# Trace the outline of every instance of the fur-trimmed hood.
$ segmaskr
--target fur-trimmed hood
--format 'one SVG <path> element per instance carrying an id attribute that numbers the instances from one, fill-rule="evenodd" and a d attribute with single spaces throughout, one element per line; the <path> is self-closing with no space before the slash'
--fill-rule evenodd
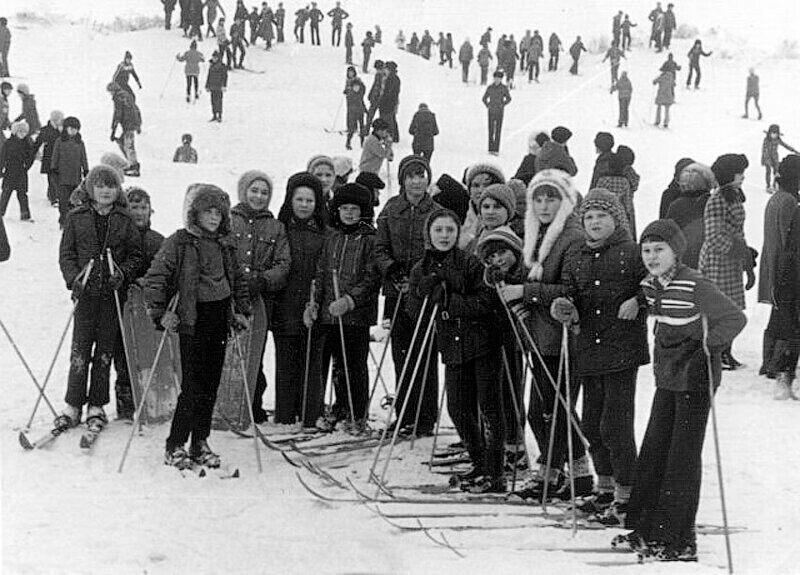
<path id="1" fill-rule="evenodd" d="M 569 217 L 573 212 L 578 200 L 578 192 L 571 177 L 564 171 L 556 169 L 546 169 L 537 173 L 529 184 L 527 194 L 527 208 L 525 216 L 525 229 L 523 254 L 526 266 L 530 269 L 528 276 L 531 281 L 540 281 L 542 276 L 542 263 L 546 258 L 554 244 L 562 232 Z M 557 214 L 548 227 L 537 252 L 536 246 L 541 224 L 532 209 L 534 194 L 537 188 L 543 185 L 552 186 L 560 192 L 562 200 Z"/>
<path id="2" fill-rule="evenodd" d="M 228 194 L 214 184 L 196 183 L 189 186 L 186 193 L 183 206 L 183 219 L 186 230 L 193 235 L 200 236 L 204 234 L 198 223 L 198 214 L 211 206 L 219 209 L 222 215 L 222 220 L 217 231 L 217 236 L 228 236 L 231 231 L 230 200 Z"/>

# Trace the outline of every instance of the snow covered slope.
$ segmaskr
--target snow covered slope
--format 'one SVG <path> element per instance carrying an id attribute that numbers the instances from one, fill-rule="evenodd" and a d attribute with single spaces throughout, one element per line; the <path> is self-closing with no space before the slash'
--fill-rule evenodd
<path id="1" fill-rule="evenodd" d="M 257 476 L 251 443 L 227 434 L 213 433 L 211 441 L 227 463 L 243 471 L 240 480 L 183 478 L 160 463 L 167 427 L 147 429 L 135 439 L 124 475 L 115 472 L 130 426 L 113 422 L 88 457 L 78 451 L 78 435 L 71 431 L 46 450 L 24 453 L 15 440 L 35 401 L 35 388 L 4 338 L 0 350 L 3 573 L 367 573 L 483 573 L 487 572 L 608 573 L 601 563 L 634 558 L 561 550 L 606 547 L 614 531 L 582 532 L 574 539 L 567 530 L 517 526 L 525 521 L 512 515 L 478 521 L 505 529 L 448 532 L 448 539 L 467 556 L 463 560 L 418 533 L 400 533 L 359 505 L 324 505 L 312 499 L 293 477 L 293 470 L 274 452 L 264 452 L 265 473 Z M 114 146 L 107 141 L 112 105 L 104 87 L 125 50 L 130 50 L 145 89 L 137 93 L 144 122 L 138 145 L 144 175 L 136 181 L 153 195 L 153 227 L 166 234 L 181 226 L 180 207 L 188 183 L 213 182 L 232 192 L 242 171 L 258 167 L 273 175 L 279 189 L 272 206 L 278 210 L 286 179 L 316 153 L 345 154 L 343 137 L 324 133 L 323 128 L 342 125 L 343 51 L 287 43 L 266 54 L 261 47 L 250 50 L 246 66 L 265 73 L 232 72 L 225 100 L 225 122 L 211 125 L 207 94 L 195 105 L 184 104 L 182 68 L 173 57 L 189 45 L 179 32 L 158 30 L 118 34 L 100 33 L 87 23 L 14 23 L 11 69 L 32 87 L 43 120 L 54 107 L 80 118 L 91 164 Z M 685 155 L 710 164 L 720 152 L 745 152 L 750 159 L 746 231 L 749 242 L 760 248 L 764 195 L 758 159 L 766 122 L 779 122 L 789 141 L 798 141 L 800 121 L 791 89 L 800 81 L 800 61 L 768 59 L 761 63 L 763 122 L 739 120 L 750 56 L 705 60 L 702 90 L 679 92 L 670 131 L 652 128 L 652 81 L 664 56 L 637 49 L 624 64 L 634 83 L 631 129 L 616 130 L 616 97 L 608 94 L 608 70 L 598 54 L 584 56 L 581 77 L 544 73 L 538 86 L 519 81 L 507 113 L 499 163 L 509 176 L 516 169 L 531 129 L 567 125 L 575 132 L 570 147 L 579 165 L 578 186 L 585 192 L 594 159 L 593 135 L 606 129 L 635 150 L 642 181 L 635 203 L 642 226 L 653 218 L 676 160 Z M 769 385 L 756 375 L 767 310 L 748 293 L 749 324 L 734 346 L 746 368 L 726 376 L 718 400 L 729 515 L 737 570 L 742 573 L 787 573 L 797 566 L 800 455 L 793 447 L 798 404 L 772 402 Z M 546 36 L 555 21 L 565 42 L 578 32 L 591 39 L 607 34 L 614 5 L 575 10 L 576 2 L 563 2 L 538 14 L 530 8 L 530 27 L 516 10 L 503 9 L 466 11 L 463 2 L 364 0 L 348 4 L 357 26 L 381 22 L 386 40 L 373 57 L 397 60 L 402 81 L 399 158 L 411 150 L 405 132 L 419 101 L 436 111 L 441 131 L 433 161 L 434 176 L 447 172 L 458 177 L 469 163 L 485 159 L 485 114 L 478 85 L 462 86 L 459 73 L 395 50 L 392 41 L 397 29 L 451 29 L 458 44 L 465 34 L 475 38 L 490 24 L 499 32 L 539 27 Z M 12 199 L 5 222 L 12 244 L 12 260 L 0 266 L 0 315 L 41 382 L 68 315 L 70 303 L 57 266 L 57 212 L 47 205 L 38 164 L 30 171 L 33 225 L 19 223 L 16 201 Z M 89 7 L 100 21 L 120 13 L 158 13 L 131 1 L 55 3 L 9 1 L 6 7 L 85 15 Z M 700 565 L 650 565 L 648 573 L 718 573 L 725 562 L 724 537 L 712 534 L 699 536 Z M 427 474 L 418 463 L 431 446 L 427 439 L 413 452 L 401 445 L 389 475 L 390 483 L 445 483 L 443 476 Z M 721 521 L 712 443 L 707 442 L 699 523 L 719 525 Z M 184 132 L 191 132 L 202 163 L 196 166 L 171 164 L 172 153 Z M 636 432 L 643 434 L 652 393 L 651 369 L 641 369 Z M 68 365 L 66 348 L 55 367 L 48 394 L 60 407 Z M 719 23 L 708 18 L 721 3 L 684 7 L 699 15 L 695 24 L 701 31 Z M 365 462 L 355 460 L 351 468 L 331 470 L 337 477 L 364 481 Z M 641 3 L 621 2 L 641 24 L 646 15 Z M 42 406 L 33 426 L 43 432 L 52 418 Z M 688 40 L 673 43 L 678 62 L 684 64 Z M 270 380 L 274 369 L 270 344 L 265 367 Z M 12 116 L 18 113 L 19 100 L 12 95 Z M 204 41 L 200 48 L 208 55 L 214 42 Z M 706 39 L 706 49 L 723 50 Z"/>

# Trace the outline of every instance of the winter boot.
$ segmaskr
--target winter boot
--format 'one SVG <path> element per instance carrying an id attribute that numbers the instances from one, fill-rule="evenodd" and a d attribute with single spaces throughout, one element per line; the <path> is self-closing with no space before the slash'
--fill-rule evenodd
<path id="1" fill-rule="evenodd" d="M 140 177 L 140 165 L 138 162 L 123 170 L 124 176 L 136 177 Z"/>
<path id="2" fill-rule="evenodd" d="M 775 381 L 775 389 L 774 400 L 787 400 L 793 397 L 792 388 L 792 379 L 788 372 L 779 372 Z"/>
<path id="3" fill-rule="evenodd" d="M 132 392 L 129 386 L 116 385 L 115 387 L 117 419 L 124 420 L 132 420 L 135 412 L 135 408 L 132 396 Z"/>
<path id="4" fill-rule="evenodd" d="M 319 417 L 316 422 L 316 427 L 319 431 L 326 432 L 332 432 L 334 429 L 338 420 L 333 414 L 327 414 Z"/>
<path id="5" fill-rule="evenodd" d="M 574 478 L 574 494 L 575 498 L 583 498 L 591 496 L 593 493 L 593 476 L 582 476 Z M 572 497 L 571 486 L 567 477 L 562 483 L 559 489 L 552 495 L 564 501 L 569 501 Z"/>
<path id="6" fill-rule="evenodd" d="M 512 492 L 508 498 L 516 500 L 541 502 L 544 495 L 545 480 L 542 475 L 537 474 L 523 482 L 517 491 Z M 557 495 L 564 485 L 564 476 L 560 473 L 550 473 L 551 478 L 548 488 L 548 499 Z"/>
<path id="7" fill-rule="evenodd" d="M 577 510 L 583 513 L 591 515 L 595 515 L 604 513 L 606 509 L 610 507 L 614 501 L 614 496 L 613 492 L 600 492 L 584 501 L 583 503 L 577 505 Z"/>
<path id="8" fill-rule="evenodd" d="M 61 414 L 54 419 L 54 427 L 64 430 L 77 426 L 81 423 L 82 408 L 68 404 L 67 404 Z"/>
<path id="9" fill-rule="evenodd" d="M 497 493 L 506 493 L 506 483 L 503 476 L 494 477 L 485 475 L 475 479 L 475 481 L 467 484 L 463 484 L 460 486 L 461 490 L 474 494 Z"/>
<path id="10" fill-rule="evenodd" d="M 603 525 L 610 527 L 624 527 L 625 523 L 625 518 L 627 514 L 628 502 L 624 500 L 624 502 L 615 500 L 605 511 L 602 515 L 596 516 L 596 520 Z"/>
<path id="11" fill-rule="evenodd" d="M 697 552 L 696 543 L 688 543 L 677 545 L 669 545 L 655 552 L 652 556 L 653 560 L 661 562 L 697 562 Z"/>
<path id="12" fill-rule="evenodd" d="M 634 530 L 626 534 L 618 535 L 613 538 L 611 542 L 611 548 L 616 549 L 627 550 L 638 553 L 647 548 L 647 544 L 641 534 Z"/>
<path id="13" fill-rule="evenodd" d="M 206 440 L 198 440 L 200 441 L 193 442 L 190 451 L 191 459 L 197 464 L 211 468 L 218 468 L 221 464 L 221 458 L 211 449 Z"/>
<path id="14" fill-rule="evenodd" d="M 166 447 L 164 461 L 165 465 L 176 467 L 180 470 L 191 469 L 193 465 L 192 459 L 191 459 L 183 446 L 178 445 L 178 446 Z"/>
<path id="15" fill-rule="evenodd" d="M 465 491 L 467 486 L 472 484 L 479 478 L 483 476 L 482 471 L 477 467 L 473 467 L 470 471 L 453 475 L 450 477 L 449 482 L 450 486 L 454 487 L 458 487 Z"/>

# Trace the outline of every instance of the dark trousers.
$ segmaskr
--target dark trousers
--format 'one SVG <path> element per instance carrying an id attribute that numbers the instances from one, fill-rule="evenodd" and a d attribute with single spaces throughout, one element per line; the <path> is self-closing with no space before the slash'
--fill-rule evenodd
<path id="1" fill-rule="evenodd" d="M 629 486 L 633 484 L 636 459 L 636 447 L 634 433 L 634 414 L 637 367 L 616 372 L 598 375 L 584 376 L 582 380 L 584 392 L 583 401 L 582 430 L 589 443 L 589 449 L 597 476 L 613 476 L 617 485 Z"/>
<path id="2" fill-rule="evenodd" d="M 282 24 L 276 26 L 277 42 L 279 43 L 283 43 L 285 39 L 284 36 L 284 29 Z"/>
<path id="3" fill-rule="evenodd" d="M 348 45 L 344 48 L 346 48 L 346 64 L 348 64 L 352 65 L 352 55 L 353 53 L 352 46 Z"/>
<path id="4" fill-rule="evenodd" d="M 396 118 L 396 112 L 392 111 L 385 111 L 379 109 L 379 117 L 385 119 L 389 125 L 389 132 L 392 137 L 393 142 L 397 143 L 399 140 L 399 131 Z"/>
<path id="5" fill-rule="evenodd" d="M 65 400 L 70 405 L 79 407 L 88 402 L 89 406 L 103 406 L 109 402 L 109 381 L 110 369 L 114 354 L 114 348 L 119 329 L 114 300 L 112 293 L 97 293 L 89 291 L 81 295 L 75 310 L 69 370 Z M 91 377 L 89 377 L 89 368 L 91 364 Z"/>
<path id="6" fill-rule="evenodd" d="M 263 357 L 268 337 L 268 331 L 267 335 L 261 343 L 261 350 L 260 357 L 262 358 L 257 371 L 252 407 L 255 420 L 266 419 L 267 415 L 263 405 L 263 396 L 267 389 L 267 381 L 263 366 Z M 256 345 L 255 340 L 250 345 Z M 293 419 L 290 423 L 294 423 Z"/>
<path id="7" fill-rule="evenodd" d="M 331 45 L 339 47 L 341 40 L 341 26 L 335 26 L 332 28 L 331 41 Z"/>
<path id="8" fill-rule="evenodd" d="M 294 35 L 297 41 L 301 42 L 299 43 L 304 43 L 304 25 L 295 25 L 294 30 Z"/>
<path id="9" fill-rule="evenodd" d="M 312 23 L 310 26 L 311 37 L 311 41 L 312 45 L 321 45 L 320 38 L 319 29 L 319 25 Z M 301 42 L 302 40 L 302 31 L 301 33 Z"/>
<path id="10" fill-rule="evenodd" d="M 556 71 L 558 66 L 559 58 L 559 51 L 551 51 L 548 63 L 548 71 Z"/>
<path id="11" fill-rule="evenodd" d="M 500 396 L 501 374 L 501 360 L 498 348 L 488 354 L 462 364 L 446 366 L 445 377 L 449 412 L 458 433 L 465 445 L 474 464 L 484 475 L 498 477 L 502 475 L 504 450 L 503 440 L 505 433 Z"/>
<path id="12" fill-rule="evenodd" d="M 193 442 L 204 440 L 209 436 L 212 416 L 224 362 L 228 335 L 227 312 L 230 300 L 227 299 L 215 302 L 198 302 L 197 307 L 197 315 L 194 334 L 179 334 L 182 374 L 181 388 L 167 443 L 167 448 L 184 445 L 191 435 Z"/>
<path id="13" fill-rule="evenodd" d="M 344 325 L 344 351 L 338 324 L 325 324 L 320 327 L 320 343 L 317 347 L 320 378 L 320 388 L 325 389 L 323 378 L 327 376 L 328 366 L 333 358 L 334 363 L 340 365 L 343 372 L 338 377 L 335 369 L 332 377 L 336 399 L 333 409 L 334 415 L 340 419 L 350 419 L 350 397 L 352 398 L 355 421 L 362 420 L 367 414 L 367 402 L 369 394 L 368 356 L 369 352 L 369 326 L 360 326 Z M 350 396 L 348 393 L 348 379 L 344 371 L 344 352 L 346 356 L 349 378 Z"/>
<path id="14" fill-rule="evenodd" d="M 282 335 L 276 334 L 274 339 L 276 354 L 275 393 L 275 423 L 292 424 L 303 415 L 304 388 L 306 379 L 306 368 L 305 361 L 307 350 L 307 335 Z M 319 348 L 319 328 L 315 328 L 312 334 L 312 353 L 309 363 L 308 386 L 305 392 L 306 409 L 304 427 L 313 427 L 318 418 L 323 415 L 324 401 L 324 388 L 320 378 L 319 361 L 315 361 L 314 350 Z"/>
<path id="15" fill-rule="evenodd" d="M 70 201 L 71 192 L 77 187 L 77 184 L 59 184 L 58 188 L 59 216 L 59 223 L 62 228 L 65 224 L 67 215 L 71 208 Z"/>
<path id="16" fill-rule="evenodd" d="M 212 112 L 213 116 L 221 119 L 222 114 L 223 98 L 223 94 L 222 90 L 211 90 L 211 98 Z"/>
<path id="17" fill-rule="evenodd" d="M 550 434 L 554 410 L 555 391 L 548 379 L 540 362 L 534 358 L 533 368 L 533 381 L 531 385 L 528 419 L 532 432 L 536 440 L 540 456 L 540 462 L 545 463 L 549 447 Z M 568 459 L 567 426 L 569 422 L 563 404 L 559 401 L 556 408 L 557 412 L 551 463 L 551 469 L 562 470 Z M 585 448 L 576 430 L 570 425 L 573 448 L 573 461 L 585 456 Z M 580 383 L 573 379 L 570 383 L 570 398 L 574 421 L 580 423 L 574 407 L 579 393 Z M 559 356 L 543 356 L 545 365 L 554 379 L 558 376 Z M 563 380 L 559 386 L 559 393 L 566 399 L 566 386 Z"/>
<path id="18" fill-rule="evenodd" d="M 377 103 L 371 103 L 367 111 L 365 125 L 365 130 L 364 134 L 366 134 L 370 129 L 374 118 L 376 113 L 377 113 L 378 109 Z"/>
<path id="19" fill-rule="evenodd" d="M 610 68 L 611 79 L 611 83 L 612 87 L 616 84 L 618 80 L 618 76 L 619 64 L 614 65 L 612 64 Z"/>
<path id="20" fill-rule="evenodd" d="M 665 48 L 669 48 L 671 43 L 672 29 L 665 29 L 663 32 L 663 38 L 662 47 Z"/>
<path id="21" fill-rule="evenodd" d="M 413 154 L 425 158 L 428 162 L 430 164 L 433 152 L 433 149 L 423 148 L 413 143 L 412 144 L 412 148 Z"/>
<path id="22" fill-rule="evenodd" d="M 199 97 L 198 78 L 198 76 L 194 75 L 186 75 L 186 96 L 190 97 L 193 87 L 195 97 Z"/>
<path id="23" fill-rule="evenodd" d="M 687 80 L 686 82 L 686 86 L 689 87 L 692 81 L 693 73 L 695 74 L 695 80 L 694 84 L 696 89 L 698 87 L 701 79 L 701 71 L 699 63 L 690 63 Z"/>
<path id="24" fill-rule="evenodd" d="M 540 64 L 538 58 L 529 59 L 528 66 L 528 76 L 529 82 L 534 79 L 538 80 L 539 75 L 540 71 Z"/>
<path id="25" fill-rule="evenodd" d="M 28 182 L 27 173 L 22 177 L 16 179 L 5 177 L 2 184 L 2 193 L 0 193 L 0 217 L 5 216 L 6 210 L 12 194 L 15 190 L 20 208 L 20 219 L 25 220 L 31 219 L 28 198 Z"/>
<path id="26" fill-rule="evenodd" d="M 365 133 L 364 116 L 364 112 L 363 108 L 353 109 L 348 108 L 346 121 L 347 123 L 347 145 L 350 146 L 352 136 L 357 133 L 361 136 Z"/>
<path id="27" fill-rule="evenodd" d="M 48 186 L 47 193 L 48 200 L 53 204 L 56 204 L 58 201 L 58 175 L 52 172 L 48 172 L 47 175 Z"/>
<path id="28" fill-rule="evenodd" d="M 246 53 L 246 49 L 243 40 L 237 40 L 233 42 L 232 55 L 233 63 L 234 67 L 239 68 L 243 68 L 243 63 Z M 239 57 L 237 62 L 237 53 Z"/>
<path id="29" fill-rule="evenodd" d="M 482 85 L 486 85 L 488 80 L 488 66 L 480 66 L 480 84 Z"/>
<path id="30" fill-rule="evenodd" d="M 2 63 L 0 63 L 0 77 L 9 77 L 10 75 L 8 60 L 8 49 L 3 49 L 5 50 L 0 51 L 0 54 L 2 54 Z"/>
<path id="31" fill-rule="evenodd" d="M 466 61 L 468 62 L 461 62 L 462 68 L 462 82 L 467 83 L 469 79 L 469 74 L 470 62 Z"/>
<path id="32" fill-rule="evenodd" d="M 201 41 L 203 40 L 202 31 L 199 23 L 192 23 L 189 30 L 189 37 L 191 38 L 197 36 L 198 40 Z"/>
<path id="33" fill-rule="evenodd" d="M 172 9 L 167 9 L 165 6 L 165 29 L 170 31 L 171 27 Z"/>
<path id="34" fill-rule="evenodd" d="M 526 68 L 526 63 L 528 60 L 528 51 L 526 50 L 520 50 L 520 56 L 519 60 L 520 64 L 520 71 L 524 71 Z"/>
<path id="35" fill-rule="evenodd" d="M 426 357 L 421 349 L 426 321 L 422 321 L 409 362 L 405 379 L 399 379 L 410 348 L 416 321 L 401 308 L 398 312 L 391 334 L 391 349 L 395 371 L 396 391 L 395 410 L 398 417 L 410 387 L 409 405 L 406 409 L 403 420 L 399 422 L 400 426 L 413 426 L 423 386 L 424 386 L 418 424 L 418 430 L 433 430 L 438 416 L 438 355 L 435 338 L 429 343 L 435 347 L 431 354 L 427 372 L 424 371 Z M 409 385 L 415 364 L 419 357 L 421 363 L 413 384 Z M 387 309 L 392 309 L 397 299 L 387 298 Z"/>
<path id="36" fill-rule="evenodd" d="M 618 125 L 627 127 L 629 122 L 629 109 L 631 98 L 619 98 L 619 118 Z"/>
<path id="37" fill-rule="evenodd" d="M 574 58 L 573 56 L 573 62 L 569 70 L 570 74 L 576 75 L 578 74 L 578 70 L 579 58 Z"/>
<path id="38" fill-rule="evenodd" d="M 761 118 L 762 114 L 759 104 L 759 94 L 747 94 L 745 102 L 745 117 L 747 117 L 749 113 L 748 106 L 749 106 L 749 102 L 752 98 L 758 113 L 759 120 Z"/>
<path id="39" fill-rule="evenodd" d="M 695 542 L 695 518 L 699 502 L 702 473 L 702 450 L 710 405 L 708 393 L 690 393 L 656 389 L 649 421 L 636 467 L 636 473 L 625 525 L 639 532 L 646 541 L 656 541 L 670 545 L 681 546 Z"/>
<path id="40" fill-rule="evenodd" d="M 228 69 L 232 68 L 232 53 L 230 47 L 230 42 L 226 42 L 218 44 L 218 50 L 220 57 L 220 62 L 226 61 L 225 62 Z"/>
<path id="41" fill-rule="evenodd" d="M 363 49 L 363 55 L 362 70 L 365 75 L 369 72 L 369 64 L 371 56 L 371 51 L 367 49 Z"/>
<path id="42" fill-rule="evenodd" d="M 503 112 L 498 113 L 490 111 L 488 115 L 488 152 L 499 152 L 503 119 Z"/>
<path id="43" fill-rule="evenodd" d="M 113 362 L 116 373 L 115 390 L 117 416 L 128 416 L 133 414 L 131 410 L 135 410 L 132 393 L 130 375 L 121 331 L 118 331 L 117 337 L 115 341 Z M 120 303 L 124 308 L 124 302 Z"/>
<path id="44" fill-rule="evenodd" d="M 631 42 L 631 35 L 629 30 L 627 31 L 623 31 L 622 42 L 622 49 L 625 50 L 630 50 Z"/>
<path id="45" fill-rule="evenodd" d="M 505 442 L 510 445 L 524 441 L 523 426 L 520 426 L 520 416 L 525 407 L 522 397 L 524 390 L 522 354 L 519 352 L 515 343 L 506 342 L 503 348 L 503 354 L 501 358 L 501 388 L 502 404 L 505 426 Z M 506 362 L 510 376 L 506 370 Z"/>

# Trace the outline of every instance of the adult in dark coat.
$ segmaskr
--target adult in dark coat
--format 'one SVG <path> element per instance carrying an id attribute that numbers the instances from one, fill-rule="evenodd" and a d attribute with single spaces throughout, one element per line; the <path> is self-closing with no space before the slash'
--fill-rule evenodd
<path id="1" fill-rule="evenodd" d="M 20 209 L 20 220 L 25 221 L 32 221 L 30 213 L 28 198 L 28 171 L 34 160 L 33 146 L 28 137 L 28 127 L 24 121 L 13 122 L 11 130 L 12 135 L 5 143 L 0 154 L 0 176 L 3 180 L 2 185 L 2 194 L 0 194 L 0 217 L 4 217 L 12 193 L 16 191 Z"/>
<path id="2" fill-rule="evenodd" d="M 21 83 L 17 85 L 17 92 L 21 100 L 21 104 L 22 110 L 20 115 L 16 117 L 14 121 L 24 120 L 28 123 L 29 129 L 29 137 L 32 138 L 40 131 L 41 125 L 34 95 L 30 93 L 30 90 L 27 84 Z"/>
<path id="3" fill-rule="evenodd" d="M 276 41 L 279 43 L 283 43 L 285 40 L 284 32 L 285 18 L 286 11 L 285 10 L 282 2 L 278 2 L 278 7 L 274 13 L 274 21 L 276 28 Z"/>
<path id="4" fill-rule="evenodd" d="M 401 81 L 397 73 L 397 63 L 390 61 L 386 63 L 388 74 L 385 79 L 383 92 L 378 105 L 379 117 L 385 120 L 389 125 L 389 131 L 393 142 L 399 142 L 399 133 L 396 116 L 397 116 L 401 86 Z"/>
<path id="5" fill-rule="evenodd" d="M 716 180 L 709 167 L 702 164 L 692 162 L 685 166 L 681 171 L 678 177 L 680 194 L 670 205 L 665 215 L 666 219 L 671 219 L 677 223 L 686 238 L 687 246 L 682 258 L 682 263 L 697 270 L 700 250 L 705 239 L 704 220 L 705 207 L 712 191 L 716 186 Z"/>
<path id="6" fill-rule="evenodd" d="M 580 56 L 582 52 L 586 52 L 587 50 L 581 40 L 581 36 L 577 36 L 576 40 L 571 46 L 569 50 L 573 63 L 570 69 L 570 73 L 574 75 L 578 75 L 578 65 Z"/>
<path id="7" fill-rule="evenodd" d="M 690 164 L 694 163 L 694 160 L 690 158 L 682 158 L 675 164 L 675 168 L 673 178 L 668 185 L 666 189 L 662 192 L 659 210 L 659 219 L 666 219 L 669 206 L 680 196 L 681 192 L 679 181 L 680 174 L 684 168 Z"/>
<path id="8" fill-rule="evenodd" d="M 319 32 L 319 24 L 324 18 L 324 14 L 318 9 L 316 1 L 311 3 L 311 8 L 308 12 L 308 19 L 310 23 L 311 43 L 313 45 L 319 45 L 321 44 Z"/>
<path id="9" fill-rule="evenodd" d="M 368 94 L 369 107 L 367 113 L 365 124 L 365 134 L 371 125 L 376 113 L 383 94 L 386 76 L 385 65 L 382 60 L 375 60 L 374 65 L 375 73 L 372 85 Z"/>
<path id="10" fill-rule="evenodd" d="M 473 48 L 468 39 L 467 38 L 460 48 L 458 58 L 462 68 L 462 82 L 468 83 L 470 63 L 474 58 L 474 53 Z"/>
<path id="11" fill-rule="evenodd" d="M 483 104 L 486 106 L 488 113 L 488 152 L 493 155 L 498 155 L 500 146 L 503 118 L 505 106 L 512 101 L 508 87 L 502 83 L 503 72 L 498 70 L 493 74 L 493 83 L 487 87 L 482 99 Z"/>
<path id="12" fill-rule="evenodd" d="M 435 114 L 431 112 L 426 103 L 420 103 L 419 108 L 412 119 L 409 129 L 409 134 L 413 135 L 412 148 L 414 154 L 422 156 L 430 163 L 434 148 L 434 137 L 439 134 L 439 129 L 437 123 Z"/>
<path id="13" fill-rule="evenodd" d="M 212 116 L 211 121 L 222 122 L 223 100 L 223 93 L 225 92 L 227 85 L 228 69 L 222 62 L 218 52 L 214 52 L 211 58 L 206 82 L 205 89 L 211 94 Z"/>
<path id="14" fill-rule="evenodd" d="M 549 56 L 548 67 L 548 71 L 556 71 L 557 69 L 559 58 L 559 53 L 563 50 L 561 41 L 557 34 L 553 32 L 550 37 L 548 43 Z"/>

